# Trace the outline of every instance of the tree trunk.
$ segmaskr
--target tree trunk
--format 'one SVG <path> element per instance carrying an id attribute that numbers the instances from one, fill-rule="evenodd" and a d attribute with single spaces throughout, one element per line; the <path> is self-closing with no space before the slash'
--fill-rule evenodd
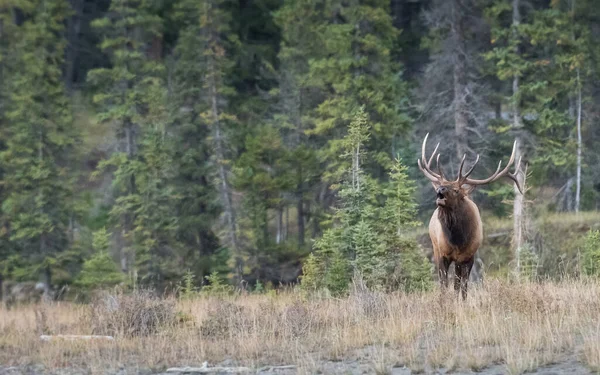
<path id="1" fill-rule="evenodd" d="M 466 75 L 465 58 L 462 53 L 465 38 L 463 31 L 463 24 L 462 13 L 459 7 L 458 0 L 453 0 L 451 20 L 451 36 L 455 44 L 453 72 L 453 106 L 455 133 L 458 161 L 466 153 L 468 148 L 467 133 L 468 120 L 467 115 L 466 88 Z"/>
<path id="2" fill-rule="evenodd" d="M 216 80 L 216 68 L 214 60 L 209 58 L 209 91 L 211 103 L 211 113 L 215 144 L 215 154 L 217 161 L 219 180 L 219 188 L 222 202 L 224 207 L 226 220 L 228 227 L 228 234 L 230 245 L 232 248 L 234 255 L 236 282 L 238 283 L 242 280 L 243 264 L 242 256 L 238 245 L 236 216 L 231 194 L 230 185 L 228 179 L 228 172 L 225 160 L 225 155 L 224 136 L 221 128 L 219 108 L 218 107 L 218 99 L 219 93 Z"/>
<path id="3" fill-rule="evenodd" d="M 76 62 L 78 55 L 78 49 L 79 35 L 81 27 L 81 16 L 84 4 L 84 0 L 70 0 L 70 5 L 73 10 L 73 14 L 67 19 L 67 37 L 68 45 L 65 51 L 65 80 L 67 89 L 71 92 L 75 79 L 75 72 Z"/>
<path id="4" fill-rule="evenodd" d="M 578 69 L 577 74 L 578 89 L 577 106 L 577 160 L 576 183 L 575 208 L 575 212 L 578 213 L 580 208 L 581 179 L 582 150 L 581 118 L 582 116 L 582 92 L 580 78 L 580 73 Z"/>
<path id="5" fill-rule="evenodd" d="M 515 183 L 514 189 L 513 214 L 513 234 L 512 243 L 514 251 L 514 256 L 516 260 L 516 266 L 517 276 L 520 272 L 520 252 L 523 245 L 523 226 L 524 204 L 524 195 L 520 193 Z M 512 91 L 512 110 L 513 120 L 512 127 L 515 134 L 515 139 L 517 143 L 517 147 L 515 151 L 515 158 L 518 162 L 522 155 L 522 127 L 520 115 L 519 96 L 519 75 L 513 76 Z M 513 0 L 513 18 L 512 22 L 513 28 L 513 32 L 517 32 L 514 29 L 520 24 L 520 0 Z M 515 53 L 519 53 L 518 46 L 515 49 Z M 523 183 L 525 182 L 525 178 L 523 178 Z"/>
<path id="6" fill-rule="evenodd" d="M 297 210 L 298 232 L 298 245 L 303 246 L 305 241 L 305 237 L 304 208 L 304 204 L 302 186 L 300 184 L 300 188 L 297 193 Z"/>
<path id="7" fill-rule="evenodd" d="M 132 252 L 128 252 L 127 249 L 130 248 L 131 240 L 130 236 L 134 225 L 134 218 L 132 213 L 126 213 L 124 219 L 124 224 L 123 229 L 125 246 L 121 246 L 120 253 L 122 273 L 129 273 L 132 269 L 135 262 L 134 257 L 136 256 Z M 135 132 L 133 123 L 129 120 L 126 120 L 124 125 L 125 135 L 125 148 L 128 160 L 132 160 L 135 155 Z M 136 184 L 135 177 L 132 173 L 129 177 L 129 181 L 127 189 L 127 195 L 135 194 L 136 190 Z"/>
<path id="8" fill-rule="evenodd" d="M 283 240 L 284 226 L 283 214 L 284 214 L 282 205 L 277 208 L 277 227 L 276 240 L 276 244 L 280 244 Z"/>
<path id="9" fill-rule="evenodd" d="M 285 217 L 283 233 L 284 241 L 286 241 L 288 236 L 289 230 L 289 208 L 286 204 L 285 209 Z"/>

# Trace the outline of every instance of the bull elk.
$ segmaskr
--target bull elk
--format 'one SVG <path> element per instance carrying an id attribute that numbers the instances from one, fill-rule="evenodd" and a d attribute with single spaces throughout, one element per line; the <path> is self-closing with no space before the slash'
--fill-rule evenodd
<path id="1" fill-rule="evenodd" d="M 429 159 L 425 157 L 427 140 L 429 133 L 423 139 L 421 158 L 418 162 L 419 168 L 431 182 L 435 190 L 437 207 L 430 220 L 429 227 L 429 232 L 433 247 L 434 260 L 437 266 L 440 283 L 443 288 L 448 287 L 448 270 L 451 263 L 455 263 L 455 275 L 454 288 L 456 292 L 462 291 L 462 298 L 466 300 L 468 280 L 474 261 L 474 257 L 482 242 L 483 236 L 482 223 L 478 207 L 469 196 L 477 186 L 489 184 L 503 177 L 507 177 L 514 181 L 519 191 L 523 193 L 517 176 L 520 172 L 520 157 L 514 173 L 510 173 L 509 169 L 515 161 L 516 141 L 513 145 L 512 154 L 505 168 L 501 169 L 502 161 L 500 161 L 496 170 L 490 177 L 481 180 L 469 178 L 479 159 L 479 154 L 470 169 L 463 174 L 463 170 L 466 154 L 461 160 L 457 179 L 452 181 L 447 180 L 439 164 L 438 143 Z M 431 170 L 431 163 L 435 157 L 437 166 L 436 171 Z"/>

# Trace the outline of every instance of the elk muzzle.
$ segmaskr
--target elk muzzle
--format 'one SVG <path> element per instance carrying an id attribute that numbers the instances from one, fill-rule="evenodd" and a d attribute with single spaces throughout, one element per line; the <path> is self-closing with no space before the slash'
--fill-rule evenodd
<path id="1" fill-rule="evenodd" d="M 447 194 L 449 190 L 448 188 L 444 186 L 440 186 L 440 187 L 436 189 L 437 198 L 436 201 L 436 205 L 439 206 L 445 206 L 446 204 L 446 194 Z"/>

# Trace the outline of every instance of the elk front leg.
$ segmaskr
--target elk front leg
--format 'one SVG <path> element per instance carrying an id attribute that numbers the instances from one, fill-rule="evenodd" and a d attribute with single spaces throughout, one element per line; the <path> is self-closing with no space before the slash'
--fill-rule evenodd
<path id="1" fill-rule="evenodd" d="M 460 263 L 455 263 L 455 273 L 456 275 L 454 285 L 455 293 L 456 291 L 457 295 L 460 289 L 462 296 L 463 300 L 465 300 L 467 296 L 467 292 L 468 284 L 470 273 L 474 263 L 474 258 L 472 258 L 466 262 Z"/>
<path id="2" fill-rule="evenodd" d="M 440 257 L 438 260 L 438 273 L 440 284 L 442 288 L 447 288 L 448 286 L 448 271 L 450 264 L 450 260 L 444 257 Z"/>

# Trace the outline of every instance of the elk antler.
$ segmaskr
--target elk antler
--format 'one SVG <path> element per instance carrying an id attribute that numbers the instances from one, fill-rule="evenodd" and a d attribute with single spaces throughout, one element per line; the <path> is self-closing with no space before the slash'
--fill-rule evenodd
<path id="1" fill-rule="evenodd" d="M 426 145 L 429 133 L 427 133 L 423 141 L 422 146 L 422 150 L 421 159 L 417 160 L 419 168 L 428 179 L 433 183 L 441 185 L 443 184 L 444 179 L 439 162 L 439 153 L 437 156 L 436 161 L 438 173 L 433 172 L 430 167 L 431 163 L 437 152 L 440 143 L 437 144 L 428 161 L 425 155 Z"/>
<path id="2" fill-rule="evenodd" d="M 457 180 L 460 184 L 467 184 L 472 186 L 483 185 L 493 182 L 503 177 L 507 177 L 514 181 L 520 193 L 523 194 L 522 188 L 517 177 L 521 170 L 521 158 L 520 156 L 514 173 L 510 173 L 509 168 L 514 164 L 517 142 L 516 140 L 515 140 L 510 158 L 505 168 L 501 170 L 502 159 L 500 161 L 496 170 L 491 176 L 486 179 L 478 180 L 469 178 L 469 176 L 472 172 L 479 159 L 479 155 L 477 155 L 477 159 L 469 171 L 464 175 L 462 175 L 462 170 L 465 158 L 463 157 L 459 171 L 459 176 Z"/>
<path id="3" fill-rule="evenodd" d="M 479 180 L 469 178 L 480 158 L 478 154 L 475 161 L 469 170 L 463 175 L 463 171 L 466 155 L 463 156 L 459 169 L 459 173 L 455 182 L 461 185 L 466 184 L 474 186 L 487 184 L 495 181 L 503 177 L 507 177 L 514 181 L 519 191 L 523 194 L 522 188 L 517 177 L 521 170 L 521 156 L 514 173 L 510 173 L 509 169 L 514 162 L 517 143 L 515 140 L 511 156 L 505 168 L 501 170 L 502 161 L 499 162 L 497 170 L 487 179 Z M 445 178 L 439 163 L 440 154 L 436 154 L 440 145 L 439 142 L 428 160 L 425 155 L 426 145 L 429 134 L 427 132 L 422 144 L 422 148 L 421 159 L 417 160 L 419 168 L 430 181 L 435 184 L 442 185 L 446 182 L 448 182 Z M 431 163 L 436 156 L 437 173 L 431 170 Z"/>

